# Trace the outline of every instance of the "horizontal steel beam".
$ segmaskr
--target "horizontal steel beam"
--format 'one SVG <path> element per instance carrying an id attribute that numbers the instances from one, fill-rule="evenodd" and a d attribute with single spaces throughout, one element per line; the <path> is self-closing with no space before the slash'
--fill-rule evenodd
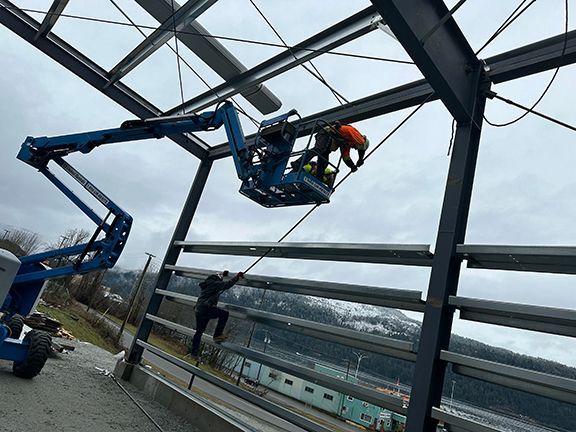
<path id="1" fill-rule="evenodd" d="M 409 361 L 415 361 L 414 343 L 356 331 L 345 328 L 332 326 L 315 322 L 282 315 L 224 303 L 219 303 L 219 307 L 228 310 L 233 317 L 254 322 L 287 331 L 312 337 L 347 346 Z M 166 299 L 192 306 L 197 302 L 197 297 L 169 291 L 156 289 L 155 293 L 164 295 Z"/>
<path id="2" fill-rule="evenodd" d="M 533 43 L 486 59 L 486 68 L 488 72 L 489 79 L 494 83 L 501 83 L 528 76 L 556 68 L 572 64 L 576 62 L 576 29 L 567 33 L 566 35 L 562 34 Z M 566 50 L 563 49 L 566 43 Z"/>
<path id="3" fill-rule="evenodd" d="M 423 312 L 425 307 L 421 291 L 338 283 L 289 278 L 274 277 L 248 274 L 236 284 L 239 285 L 276 291 L 292 293 L 369 304 L 386 307 Z M 174 271 L 176 275 L 185 277 L 203 279 L 211 274 L 215 275 L 216 271 L 179 266 L 166 265 L 164 269 Z"/>
<path id="4" fill-rule="evenodd" d="M 377 28 L 376 23 L 382 20 L 373 7 L 369 7 L 340 22 L 285 51 L 234 77 L 229 79 L 224 83 L 169 110 L 164 114 L 168 116 L 184 111 L 196 111 L 204 109 L 233 96 L 244 90 L 264 82 L 270 79 L 320 55 L 367 34 Z"/>
<path id="5" fill-rule="evenodd" d="M 173 246 L 182 248 L 183 252 L 192 253 L 231 255 L 242 256 L 255 256 L 260 257 L 264 255 L 270 258 L 301 259 L 314 260 L 355 262 L 423 266 L 432 266 L 433 255 L 429 250 L 429 245 L 403 245 L 379 244 L 329 243 L 279 243 L 275 242 L 263 243 L 237 242 L 206 242 L 176 241 Z"/>
<path id="6" fill-rule="evenodd" d="M 50 32 L 60 17 L 60 15 L 68 4 L 69 0 L 54 0 L 42 22 L 42 23 L 35 36 L 35 40 L 46 35 Z"/>
<path id="7" fill-rule="evenodd" d="M 371 0 L 378 11 L 385 20 L 398 40 L 403 46 L 452 115 L 459 122 L 471 122 L 476 96 L 476 77 L 472 72 L 480 67 L 480 62 L 454 19 L 449 17 L 449 11 L 442 0 Z"/>
<path id="8" fill-rule="evenodd" d="M 219 347 L 265 365 L 311 382 L 345 394 L 375 405 L 401 413 L 405 413 L 406 409 L 403 406 L 403 402 L 402 398 L 386 394 L 373 390 L 324 374 L 312 369 L 274 357 L 268 354 L 263 353 L 228 342 L 218 344 Z M 161 318 L 147 315 L 146 318 L 180 332 L 183 326 Z M 189 334 L 190 329 L 187 329 L 185 334 Z"/>
<path id="9" fill-rule="evenodd" d="M 178 35 L 179 40 L 222 78 L 228 80 L 241 73 L 245 72 L 247 68 L 211 34 L 201 25 L 195 21 L 186 26 Z M 281 101 L 267 88 L 261 84 L 241 91 L 242 96 L 259 111 L 263 114 L 267 114 L 277 111 L 282 105 Z M 172 6 L 177 10 L 180 6 L 175 0 L 136 0 L 137 3 L 159 22 L 165 22 L 172 13 Z"/>
<path id="10" fill-rule="evenodd" d="M 80 52 L 52 33 L 49 38 L 34 39 L 40 28 L 40 24 L 13 4 L 7 0 L 0 0 L 0 23 L 34 46 L 73 73 L 135 115 L 140 118 L 147 118 L 156 117 L 161 114 L 160 110 L 124 84 L 117 83 L 105 89 L 108 80 L 106 71 Z M 209 147 L 204 141 L 190 134 L 181 134 L 168 137 L 198 158 L 205 158 Z"/>
<path id="11" fill-rule="evenodd" d="M 306 418 L 286 409 L 263 398 L 221 379 L 174 356 L 148 343 L 138 340 L 137 344 L 143 348 L 165 360 L 222 389 L 231 394 L 257 406 L 272 414 L 306 430 L 314 432 L 330 432 L 330 430 Z"/>
<path id="12" fill-rule="evenodd" d="M 432 411 L 432 417 L 443 422 L 444 424 L 444 428 L 449 432 L 501 432 L 501 429 L 496 429 L 481 423 L 460 417 L 437 408 L 433 406 Z"/>
<path id="13" fill-rule="evenodd" d="M 108 74 L 109 78 L 108 85 L 115 83 L 143 62 L 172 38 L 174 37 L 175 33 L 180 31 L 185 27 L 192 22 L 214 4 L 218 0 L 188 0 L 186 4 L 179 8 L 175 8 L 175 12 L 168 17 L 162 24 L 126 56 L 112 68 Z"/>
<path id="14" fill-rule="evenodd" d="M 460 311 L 460 318 L 462 319 L 523 329 L 531 330 L 565 336 L 576 337 L 576 311 L 573 310 L 529 305 L 452 296 L 448 299 L 450 304 L 457 307 Z"/>
<path id="15" fill-rule="evenodd" d="M 467 261 L 467 267 L 474 268 L 552 273 L 571 274 L 576 274 L 576 247 L 570 246 L 519 246 L 497 245 L 457 245 L 457 254 Z"/>
<path id="16" fill-rule="evenodd" d="M 557 36 L 494 56 L 485 60 L 489 78 L 493 83 L 500 83 L 505 82 L 576 62 L 576 30 L 568 33 L 566 37 L 567 47 L 566 52 L 562 55 L 564 35 Z M 360 99 L 338 107 L 316 113 L 303 118 L 304 127 L 300 132 L 299 136 L 305 136 L 311 134 L 314 121 L 318 119 L 323 119 L 329 122 L 337 120 L 347 123 L 351 123 L 368 119 L 418 105 L 426 101 L 430 102 L 438 99 L 438 95 L 434 93 L 431 86 L 424 80 L 419 80 Z M 212 148 L 209 156 L 214 159 L 218 159 L 230 156 L 229 143 L 223 143 Z M 246 138 L 249 143 L 253 141 L 254 134 Z"/>
<path id="17" fill-rule="evenodd" d="M 576 404 L 576 380 L 539 372 L 479 359 L 443 350 L 440 356 L 442 360 L 452 363 L 454 372 L 463 375 L 522 391 L 574 404 Z"/>
<path id="18" fill-rule="evenodd" d="M 344 123 L 351 123 L 376 117 L 418 105 L 426 101 L 430 102 L 438 99 L 429 84 L 423 79 L 415 82 L 388 90 L 333 108 L 304 117 L 301 123 L 301 127 L 298 131 L 298 137 L 309 136 L 313 131 L 315 121 L 321 119 L 327 122 L 333 122 L 338 120 Z M 231 155 L 228 142 L 213 146 L 210 151 L 210 158 L 215 160 L 227 157 Z M 246 136 L 246 143 L 249 147 L 254 141 L 256 134 Z"/>

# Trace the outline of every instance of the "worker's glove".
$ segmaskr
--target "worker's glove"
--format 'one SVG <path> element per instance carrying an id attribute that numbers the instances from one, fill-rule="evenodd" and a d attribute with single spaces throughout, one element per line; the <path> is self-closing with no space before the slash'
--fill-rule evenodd
<path id="1" fill-rule="evenodd" d="M 355 165 L 354 165 L 350 167 L 351 171 L 352 172 L 356 172 L 358 169 L 359 168 Z"/>
<path id="2" fill-rule="evenodd" d="M 362 159 L 358 160 L 358 161 L 356 165 L 358 166 L 356 167 L 361 167 L 364 163 L 364 161 L 365 160 Z"/>
<path id="3" fill-rule="evenodd" d="M 238 279 L 243 278 L 244 278 L 244 273 L 242 272 L 238 272 L 236 275 L 236 276 Z"/>

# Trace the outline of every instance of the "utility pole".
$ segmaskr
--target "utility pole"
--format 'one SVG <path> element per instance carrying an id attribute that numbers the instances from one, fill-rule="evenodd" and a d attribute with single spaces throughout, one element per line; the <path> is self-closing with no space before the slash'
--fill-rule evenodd
<path id="1" fill-rule="evenodd" d="M 456 381 L 454 380 L 452 380 L 452 386 L 450 400 L 450 410 L 454 409 L 453 408 L 453 402 L 454 390 Z"/>
<path id="2" fill-rule="evenodd" d="M 267 346 L 271 343 L 271 340 L 269 332 L 270 331 L 264 330 L 265 334 L 264 341 L 264 346 L 263 353 L 267 352 L 266 351 Z M 259 368 L 256 379 L 256 380 L 259 384 L 259 380 L 262 367 L 262 363 L 260 363 Z"/>
<path id="3" fill-rule="evenodd" d="M 367 358 L 369 356 L 364 356 L 366 355 L 360 353 L 354 352 L 358 359 L 357 361 L 357 365 L 355 374 L 355 378 L 357 378 L 359 369 L 360 362 L 363 358 Z"/>
<path id="4" fill-rule="evenodd" d="M 156 256 L 145 251 L 145 253 L 148 257 L 142 272 L 139 278 L 137 285 L 136 290 L 130 301 L 128 311 L 123 321 L 118 333 L 116 341 L 118 343 L 120 342 L 125 326 L 132 312 L 134 305 L 135 301 L 138 296 L 142 286 L 146 272 L 152 259 Z"/>

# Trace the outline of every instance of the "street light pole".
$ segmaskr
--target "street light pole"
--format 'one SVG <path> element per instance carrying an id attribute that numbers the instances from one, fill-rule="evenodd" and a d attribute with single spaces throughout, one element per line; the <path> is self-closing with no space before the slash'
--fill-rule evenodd
<path id="1" fill-rule="evenodd" d="M 264 341 L 264 346 L 263 353 L 267 352 L 266 351 L 267 346 L 271 343 L 271 340 L 269 332 L 266 330 L 264 330 L 265 334 Z M 259 384 L 259 379 L 262 367 L 262 363 L 260 363 L 259 369 L 257 375 L 256 380 Z"/>
<path id="2" fill-rule="evenodd" d="M 450 400 L 450 410 L 452 410 L 453 406 L 453 400 L 455 384 L 456 381 L 454 380 L 452 380 L 452 386 Z"/>
<path id="3" fill-rule="evenodd" d="M 145 251 L 145 253 L 148 257 L 145 265 L 138 281 L 137 287 L 135 292 L 130 301 L 128 313 L 126 315 L 119 330 L 117 337 L 117 343 L 121 342 L 121 338 L 126 324 L 132 312 L 134 305 L 136 299 L 138 295 L 143 284 L 144 278 L 150 263 L 152 259 L 156 256 Z"/>
<path id="4" fill-rule="evenodd" d="M 354 353 L 357 357 L 357 365 L 355 374 L 355 378 L 357 378 L 359 370 L 360 361 L 363 359 L 368 357 L 363 354 L 355 352 Z"/>

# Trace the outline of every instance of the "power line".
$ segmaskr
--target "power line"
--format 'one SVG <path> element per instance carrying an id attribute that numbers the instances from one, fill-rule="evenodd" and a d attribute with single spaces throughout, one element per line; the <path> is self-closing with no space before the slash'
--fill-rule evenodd
<path id="1" fill-rule="evenodd" d="M 558 66 L 554 72 L 549 82 L 540 96 L 534 103 L 531 107 L 526 110 L 526 112 L 515 119 L 504 123 L 494 123 L 488 120 L 484 114 L 484 120 L 490 125 L 496 127 L 505 127 L 513 124 L 519 121 L 528 115 L 542 100 L 549 90 L 559 72 L 561 66 Z M 561 59 L 564 57 L 567 46 L 568 35 L 569 19 L 569 15 L 568 0 L 565 0 L 565 5 L 564 40 L 563 47 L 561 55 Z"/>
<path id="2" fill-rule="evenodd" d="M 47 16 L 50 15 L 66 18 L 123 26 L 134 26 L 140 29 L 156 30 L 157 27 L 140 24 L 134 24 L 99 18 L 89 17 L 77 15 L 61 13 L 55 13 L 47 12 L 35 9 L 12 7 L 1 5 L 3 9 L 11 9 L 19 11 L 39 14 Z M 370 60 L 380 61 L 401 64 L 414 65 L 415 63 L 411 61 L 393 59 L 381 57 L 342 52 L 325 50 L 319 50 L 305 47 L 293 46 L 289 46 L 289 48 L 315 53 L 325 54 Z M 284 45 L 280 44 L 255 40 L 244 38 L 240 38 L 216 35 L 209 35 L 190 31 L 178 30 L 176 34 L 184 34 L 203 37 L 257 45 L 279 48 L 286 48 Z"/>

